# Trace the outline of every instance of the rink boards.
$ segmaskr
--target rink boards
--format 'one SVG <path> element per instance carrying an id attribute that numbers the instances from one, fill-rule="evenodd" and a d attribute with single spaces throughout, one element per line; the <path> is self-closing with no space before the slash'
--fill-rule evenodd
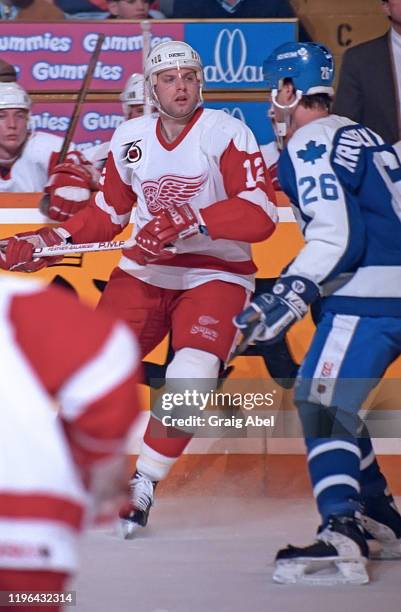
<path id="1" fill-rule="evenodd" d="M 50 282 L 56 277 L 71 288 L 84 300 L 95 306 L 100 296 L 99 288 L 109 277 L 111 272 L 118 262 L 120 255 L 119 251 L 111 252 L 89 253 L 82 256 L 74 255 L 66 257 L 61 264 L 36 273 L 35 277 Z M 276 277 L 283 267 L 298 253 L 304 243 L 284 194 L 278 193 L 280 222 L 273 236 L 266 241 L 254 246 L 253 250 L 259 277 Z M 37 209 L 41 194 L 0 194 L 0 239 L 23 231 L 36 230 L 47 221 Z M 285 439 L 275 437 L 268 439 L 235 439 L 223 441 L 202 439 L 194 440 L 190 448 L 191 453 L 218 452 L 263 453 L 267 451 L 275 453 L 298 453 L 304 451 L 299 439 L 290 435 Z M 296 360 L 300 362 L 308 347 L 313 331 L 313 325 L 309 317 L 296 324 L 289 334 L 289 341 Z M 239 357 L 234 361 L 235 369 L 232 377 L 240 379 L 265 379 L 267 375 L 262 359 L 258 357 Z M 379 404 L 386 409 L 392 410 L 398 402 L 394 402 L 393 397 L 379 389 L 372 393 L 369 404 L 375 406 Z M 401 441 L 392 438 L 380 440 L 379 452 L 401 454 Z M 162 363 L 166 353 L 166 342 L 162 342 L 146 359 Z M 138 430 L 133 435 L 130 446 L 131 453 L 137 453 L 141 430 L 146 425 L 146 414 Z M 401 361 L 397 360 L 386 373 L 387 378 L 401 378 Z M 149 403 L 147 388 L 142 388 L 145 408 Z M 127 228 L 118 238 L 128 238 L 131 228 Z M 27 274 L 27 278 L 33 277 Z"/>
<path id="2" fill-rule="evenodd" d="M 106 281 L 119 260 L 120 251 L 93 253 L 80 256 L 74 255 L 66 257 L 61 264 L 36 273 L 34 277 L 40 277 L 49 282 L 57 275 L 75 289 L 79 296 L 92 304 L 97 304 L 100 294 L 96 281 Z M 280 222 L 271 239 L 253 246 L 254 258 L 258 267 L 258 277 L 276 277 L 285 264 L 293 258 L 302 246 L 302 237 L 296 225 L 292 213 L 284 194 L 279 193 Z M 0 194 L 0 238 L 10 236 L 17 232 L 36 230 L 48 221 L 37 209 L 41 194 L 22 194 Z M 297 326 L 292 335 L 291 342 L 296 358 L 301 359 L 308 345 L 313 327 L 310 322 L 303 322 Z M 240 367 L 244 369 L 244 376 L 257 377 L 265 371 L 255 369 L 255 358 L 251 358 L 252 367 L 248 369 L 245 364 Z M 163 348 L 159 347 L 151 356 L 163 360 Z M 127 238 L 131 230 L 129 226 L 118 238 Z M 244 357 L 237 362 L 249 361 Z"/>

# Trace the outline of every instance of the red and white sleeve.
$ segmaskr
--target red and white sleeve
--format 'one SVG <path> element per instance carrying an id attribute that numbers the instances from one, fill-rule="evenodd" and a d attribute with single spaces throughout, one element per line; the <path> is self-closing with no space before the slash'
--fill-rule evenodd
<path id="1" fill-rule="evenodd" d="M 278 218 L 275 193 L 261 153 L 254 136 L 247 126 L 240 125 L 220 159 L 220 170 L 222 174 L 225 188 L 228 198 L 213 204 L 201 210 L 201 215 L 208 229 L 209 234 L 213 239 L 222 238 L 242 241 L 251 243 L 264 240 L 272 234 L 275 228 Z"/>
<path id="2" fill-rule="evenodd" d="M 124 323 L 116 322 L 100 311 L 93 311 L 65 292 L 56 288 L 49 289 L 13 299 L 10 315 L 15 324 L 18 342 L 44 387 L 60 404 L 59 416 L 64 425 L 73 455 L 78 464 L 86 468 L 95 462 L 120 453 L 127 434 L 139 411 L 139 401 L 137 393 L 138 373 L 140 359 L 136 341 Z"/>

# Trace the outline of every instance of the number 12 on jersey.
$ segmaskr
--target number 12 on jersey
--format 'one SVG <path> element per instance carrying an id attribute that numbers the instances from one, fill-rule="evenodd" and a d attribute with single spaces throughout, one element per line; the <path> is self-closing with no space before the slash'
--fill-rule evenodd
<path id="1" fill-rule="evenodd" d="M 243 164 L 246 171 L 246 188 L 251 189 L 255 188 L 258 182 L 265 182 L 263 163 L 262 157 L 257 157 L 254 159 L 246 159 Z"/>

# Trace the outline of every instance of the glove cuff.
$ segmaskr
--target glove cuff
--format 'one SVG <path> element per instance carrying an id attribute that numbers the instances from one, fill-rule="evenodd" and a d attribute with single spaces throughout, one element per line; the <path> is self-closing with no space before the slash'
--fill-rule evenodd
<path id="1" fill-rule="evenodd" d="M 71 235 L 68 231 L 61 227 L 52 228 L 54 229 L 52 230 L 57 234 L 66 242 L 70 242 L 69 239 L 70 237 L 71 239 Z"/>

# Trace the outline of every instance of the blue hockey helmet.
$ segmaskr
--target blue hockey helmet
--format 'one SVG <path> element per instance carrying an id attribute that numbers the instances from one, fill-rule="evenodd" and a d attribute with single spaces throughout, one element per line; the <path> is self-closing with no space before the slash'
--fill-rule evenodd
<path id="1" fill-rule="evenodd" d="M 324 45 L 317 43 L 308 43 L 288 42 L 277 47 L 265 61 L 263 65 L 264 77 L 267 83 L 267 88 L 273 90 L 280 90 L 282 79 L 291 78 L 295 88 L 304 95 L 323 93 L 333 96 L 334 92 L 332 85 L 334 77 L 334 62 L 331 52 Z"/>

